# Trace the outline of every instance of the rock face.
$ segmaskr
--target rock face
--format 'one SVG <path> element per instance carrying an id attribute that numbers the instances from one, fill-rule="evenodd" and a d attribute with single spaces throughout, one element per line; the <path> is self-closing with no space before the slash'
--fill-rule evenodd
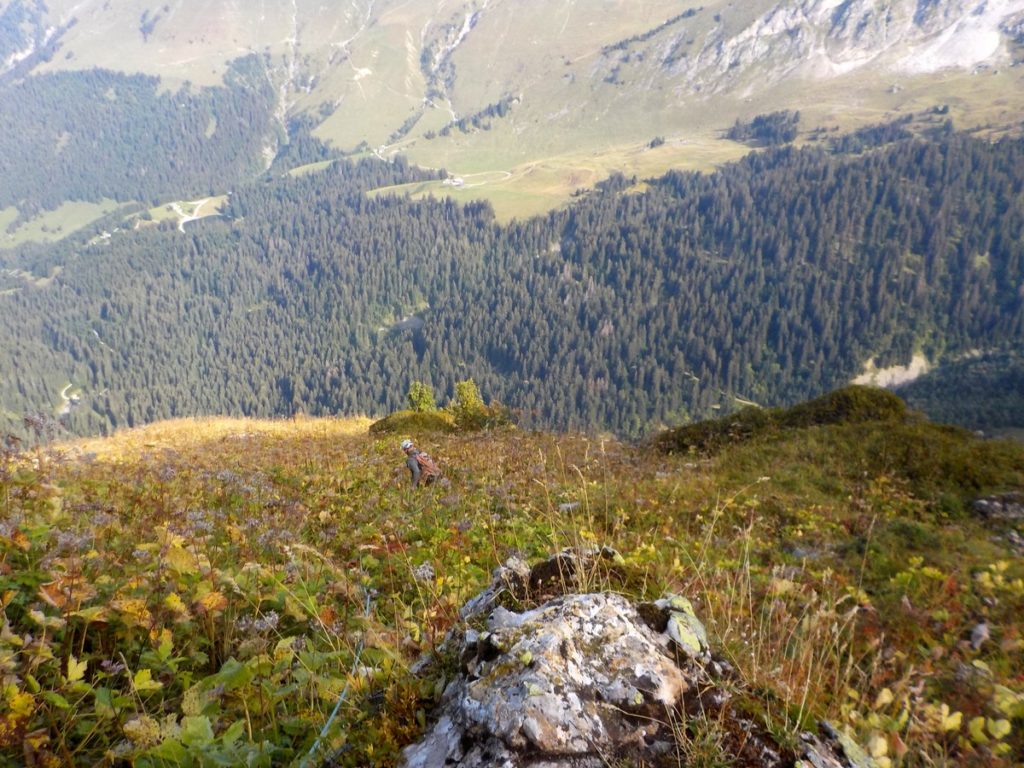
<path id="1" fill-rule="evenodd" d="M 421 742 L 405 749 L 406 768 L 520 768 L 600 768 L 618 760 L 649 766 L 684 764 L 689 718 L 715 721 L 722 731 L 724 744 L 742 766 L 840 768 L 854 766 L 843 747 L 806 734 L 798 754 L 781 749 L 757 724 L 737 713 L 730 704 L 737 685 L 729 665 L 712 657 L 704 628 L 687 599 L 675 596 L 635 606 L 617 593 L 572 593 L 593 572 L 593 562 L 616 563 L 614 551 L 584 554 L 564 552 L 530 570 L 517 559 L 496 570 L 491 587 L 465 606 L 464 616 L 487 616 L 485 630 L 468 629 L 448 639 L 449 653 L 458 652 L 459 673 L 444 692 L 436 723 Z M 547 594 L 557 585 L 567 591 L 531 608 L 513 612 L 499 603 L 527 601 L 531 595 Z"/>
<path id="2" fill-rule="evenodd" d="M 752 73 L 759 85 L 793 75 L 825 79 L 869 66 L 896 74 L 932 73 L 948 69 L 966 69 L 1007 60 L 1007 42 L 1019 36 L 1024 5 L 1020 0 L 795 0 L 778 3 L 733 35 L 722 29 L 711 32 L 698 56 L 678 63 L 690 82 L 697 83 L 716 91 L 728 88 Z"/>
<path id="3" fill-rule="evenodd" d="M 1012 492 L 975 499 L 971 504 L 972 512 L 985 521 L 993 528 L 1000 532 L 996 538 L 1001 538 L 1017 556 L 1024 557 L 1024 537 L 1012 526 L 1019 526 L 1024 520 L 1024 493 L 1018 492 Z"/>

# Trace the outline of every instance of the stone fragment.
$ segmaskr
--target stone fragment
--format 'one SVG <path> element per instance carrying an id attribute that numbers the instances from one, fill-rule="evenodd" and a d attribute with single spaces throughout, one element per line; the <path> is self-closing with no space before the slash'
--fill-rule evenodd
<path id="1" fill-rule="evenodd" d="M 503 593 L 509 593 L 521 600 L 530 576 L 530 569 L 527 563 L 517 556 L 508 559 L 505 563 L 494 570 L 491 585 L 466 603 L 460 610 L 460 617 L 464 622 L 484 614 L 492 610 Z"/>
<path id="2" fill-rule="evenodd" d="M 655 606 L 668 612 L 668 619 L 666 629 L 669 636 L 683 654 L 691 658 L 695 658 L 708 654 L 709 646 L 706 629 L 697 617 L 690 601 L 684 597 L 671 595 L 666 598 L 656 601 Z"/>

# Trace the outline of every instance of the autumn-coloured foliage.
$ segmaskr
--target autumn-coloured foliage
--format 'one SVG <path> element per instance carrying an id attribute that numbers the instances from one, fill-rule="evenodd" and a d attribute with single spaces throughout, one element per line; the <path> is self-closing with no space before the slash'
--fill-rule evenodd
<path id="1" fill-rule="evenodd" d="M 614 546 L 632 577 L 618 584 L 594 583 L 648 599 L 669 591 L 690 596 L 713 641 L 760 694 L 762 722 L 783 742 L 822 716 L 845 728 L 883 765 L 1009 765 L 1024 743 L 1024 568 L 1002 528 L 985 527 L 964 511 L 972 495 L 1024 486 L 1024 450 L 920 423 L 815 424 L 778 429 L 771 440 L 726 444 L 714 458 L 669 455 L 614 440 L 507 430 L 467 434 L 426 433 L 418 442 L 445 465 L 445 480 L 429 489 L 411 490 L 393 435 L 370 435 L 367 420 L 300 419 L 268 422 L 224 420 L 172 422 L 41 451 L 4 450 L 0 467 L 0 762 L 52 765 L 293 765 L 394 766 L 403 746 L 418 738 L 453 666 L 444 664 L 422 679 L 409 669 L 458 623 L 458 609 L 488 581 L 491 569 L 513 553 L 535 560 L 567 546 Z M 928 451 L 946 470 L 926 473 Z"/>

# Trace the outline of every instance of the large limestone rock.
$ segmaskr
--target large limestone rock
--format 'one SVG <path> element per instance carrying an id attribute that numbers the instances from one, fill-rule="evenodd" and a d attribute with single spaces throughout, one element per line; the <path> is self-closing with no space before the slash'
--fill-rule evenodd
<path id="1" fill-rule="evenodd" d="M 826 740 L 807 733 L 797 753 L 781 749 L 766 732 L 731 704 L 735 692 L 743 689 L 727 663 L 712 657 L 706 632 L 689 601 L 677 595 L 637 606 L 614 592 L 578 593 L 572 590 L 590 582 L 597 566 L 614 568 L 620 560 L 612 550 L 588 553 L 563 552 L 531 569 L 517 559 L 496 570 L 491 586 L 467 604 L 463 618 L 475 618 L 477 628 L 449 636 L 447 653 L 459 656 L 459 675 L 446 687 L 434 726 L 421 742 L 405 749 L 406 768 L 602 768 L 617 761 L 654 767 L 685 765 L 689 722 L 712 722 L 721 730 L 725 747 L 741 765 L 762 768 L 870 768 L 826 730 Z"/>
<path id="2" fill-rule="evenodd" d="M 463 674 L 444 694 L 445 714 L 424 741 L 406 753 L 410 768 L 456 764 L 464 766 L 520 766 L 527 755 L 547 755 L 549 765 L 603 766 L 608 758 L 625 750 L 661 754 L 671 751 L 673 743 L 670 727 L 665 721 L 665 713 L 678 706 L 688 686 L 681 671 L 666 652 L 668 638 L 649 629 L 628 601 L 615 594 L 565 595 L 529 612 L 515 613 L 499 608 L 491 615 L 486 634 L 467 633 L 463 649 Z"/>

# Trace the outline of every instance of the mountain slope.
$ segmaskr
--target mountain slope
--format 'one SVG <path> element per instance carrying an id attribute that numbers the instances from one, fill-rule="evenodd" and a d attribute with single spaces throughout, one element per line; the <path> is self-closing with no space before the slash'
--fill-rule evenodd
<path id="1" fill-rule="evenodd" d="M 315 135 L 342 150 L 372 149 L 387 154 L 402 152 L 418 163 L 462 174 L 490 171 L 514 172 L 509 187 L 540 195 L 543 185 L 558 185 L 562 196 L 591 181 L 590 171 L 614 168 L 623 152 L 643 147 L 656 136 L 669 139 L 657 160 L 661 168 L 707 164 L 706 151 L 736 119 L 781 109 L 801 110 L 804 128 L 852 128 L 885 115 L 945 106 L 961 128 L 981 125 L 1000 130 L 1016 125 L 1024 113 L 1020 60 L 1024 4 L 1019 0 L 956 0 L 873 2 L 866 0 L 758 0 L 748 3 L 649 0 L 627 3 L 519 3 L 508 0 L 367 0 L 331 7 L 309 2 L 242 4 L 229 0 L 103 3 L 97 0 L 9 0 L 0 7 L 0 70 L 9 76 L 99 67 L 161 76 L 166 87 L 221 85 L 233 59 L 254 54 L 262 59 L 276 99 L 272 111 L 283 136 L 289 116 L 306 115 L 315 125 Z M 725 144 L 716 151 L 736 156 Z"/>
<path id="2" fill-rule="evenodd" d="M 442 397 L 468 376 L 487 394 L 521 410 L 527 423 L 643 433 L 660 423 L 680 423 L 748 402 L 784 404 L 850 381 L 871 358 L 888 367 L 922 351 L 934 361 L 982 348 L 1019 347 L 1024 328 L 1021 173 L 1022 141 L 985 142 L 952 133 L 931 142 L 904 140 L 854 156 L 785 148 L 763 152 L 711 175 L 671 174 L 637 192 L 620 176 L 566 211 L 512 225 L 498 225 L 487 207 L 366 196 L 366 190 L 418 176 L 402 163 L 337 163 L 325 172 L 238 187 L 221 216 L 179 228 L 166 224 L 19 252 L 1 276 L 0 329 L 19 344 L 0 349 L 8 379 L 0 394 L 8 413 L 49 412 L 60 406 L 65 387 L 81 397 L 67 418 L 75 431 L 88 433 L 183 414 L 279 415 L 377 412 L 400 407 L 412 380 L 428 381 Z"/>
<path id="3" fill-rule="evenodd" d="M 365 420 L 179 420 L 38 453 L 0 452 L 0 587 L 5 684 L 0 695 L 0 762 L 93 766 L 111 758 L 141 765 L 284 765 L 312 758 L 343 767 L 395 766 L 402 747 L 418 739 L 458 661 L 441 644 L 449 629 L 465 630 L 458 609 L 489 581 L 491 569 L 515 554 L 533 562 L 565 547 L 615 546 L 621 556 L 613 567 L 588 573 L 595 590 L 610 589 L 640 601 L 672 593 L 689 598 L 715 646 L 759 705 L 745 714 L 786 744 L 823 717 L 900 768 L 939 764 L 1009 768 L 1021 748 L 1024 720 L 1020 649 L 1024 597 L 1019 522 L 984 520 L 969 513 L 972 498 L 1024 485 L 1024 449 L 916 421 L 885 405 L 874 420 L 861 408 L 856 424 L 834 417 L 824 399 L 813 422 L 781 416 L 780 422 L 805 424 L 732 444 L 714 456 L 667 455 L 614 440 L 518 431 L 416 437 L 446 472 L 442 486 L 411 493 L 397 441 L 367 436 Z M 726 764 L 712 719 L 666 711 L 677 730 L 679 753 L 695 750 Z M 413 671 L 419 657 L 439 653 L 441 664 Z"/>

